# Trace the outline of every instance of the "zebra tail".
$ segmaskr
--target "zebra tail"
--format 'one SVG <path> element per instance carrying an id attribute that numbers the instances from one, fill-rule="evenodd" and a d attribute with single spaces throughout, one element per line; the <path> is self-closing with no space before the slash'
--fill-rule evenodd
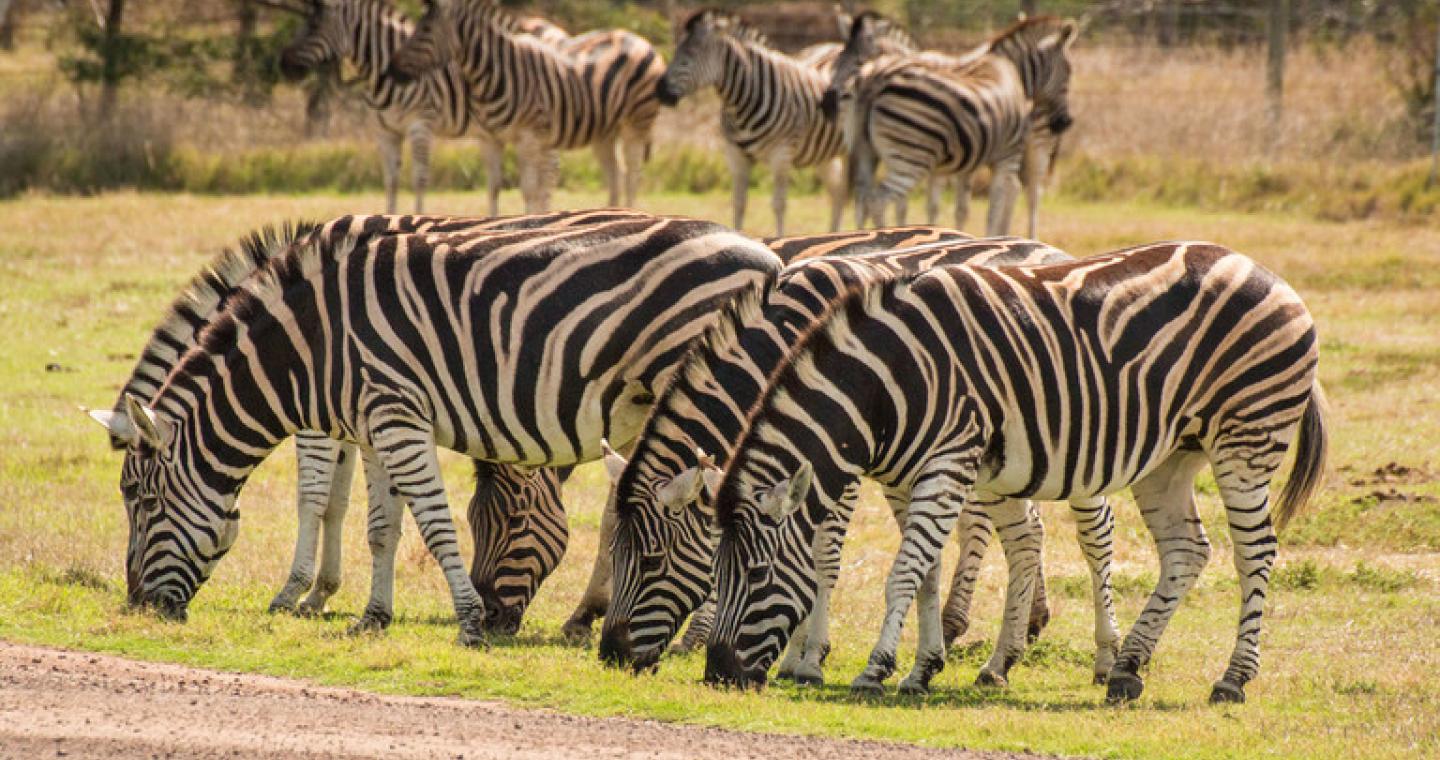
<path id="1" fill-rule="evenodd" d="M 1283 531 L 1287 523 L 1306 506 L 1322 483 L 1328 447 L 1327 412 L 1327 403 L 1320 383 L 1317 379 L 1312 386 L 1306 409 L 1301 420 L 1296 445 L 1296 458 L 1291 474 L 1280 495 L 1274 514 L 1274 520 L 1277 532 Z"/>

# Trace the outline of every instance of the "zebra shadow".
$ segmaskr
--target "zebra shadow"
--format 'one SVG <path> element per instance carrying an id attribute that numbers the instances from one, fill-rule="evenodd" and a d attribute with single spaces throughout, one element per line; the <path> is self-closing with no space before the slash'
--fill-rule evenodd
<path id="1" fill-rule="evenodd" d="M 1106 704 L 1104 687 L 1097 686 L 1093 696 L 1071 694 L 1046 694 L 1029 691 L 1021 695 L 1008 690 L 967 686 L 949 687 L 937 684 L 928 695 L 901 695 L 891 686 L 884 695 L 864 696 L 852 694 L 847 683 L 826 684 L 821 686 L 796 686 L 784 682 L 767 686 L 767 693 L 797 703 L 831 704 L 892 709 L 966 708 L 981 709 L 989 707 L 1061 714 L 1113 710 L 1136 710 L 1162 713 L 1190 711 L 1196 708 L 1196 704 L 1166 700 L 1159 700 L 1121 706 Z"/>

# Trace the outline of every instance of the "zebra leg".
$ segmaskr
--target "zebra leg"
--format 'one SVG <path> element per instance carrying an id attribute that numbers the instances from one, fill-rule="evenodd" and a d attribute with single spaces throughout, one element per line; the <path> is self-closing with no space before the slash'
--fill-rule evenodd
<path id="1" fill-rule="evenodd" d="M 776 237 L 784 236 L 784 221 L 786 210 L 791 167 L 788 157 L 779 156 L 771 161 L 772 175 L 772 190 L 771 207 L 776 223 Z"/>
<path id="2" fill-rule="evenodd" d="M 397 207 L 398 178 L 401 162 L 402 134 L 381 126 L 377 135 L 382 165 L 382 174 L 386 197 L 386 209 L 388 214 L 395 214 Z"/>
<path id="3" fill-rule="evenodd" d="M 792 671 L 795 682 L 800 685 L 823 685 L 823 664 L 830 650 L 828 617 L 830 602 L 839 573 L 844 536 L 848 521 L 831 518 L 822 523 L 816 535 L 814 551 L 818 584 L 816 600 L 810 615 L 801 623 L 805 631 L 799 662 L 795 664 Z M 846 487 L 833 514 L 852 515 L 859 492 L 859 486 L 857 481 Z"/>
<path id="4" fill-rule="evenodd" d="M 648 128 L 642 132 L 638 130 L 626 130 L 622 132 L 621 142 L 624 165 L 624 200 L 626 207 L 633 208 L 640 188 L 643 181 L 645 166 L 650 148 L 651 136 Z"/>
<path id="5" fill-rule="evenodd" d="M 613 560 L 609 551 L 618 522 L 618 515 L 608 499 L 602 515 L 597 554 L 589 581 L 580 601 L 562 628 L 564 636 L 572 640 L 583 640 L 590 635 L 593 622 L 604 616 L 610 600 L 613 574 Z"/>
<path id="6" fill-rule="evenodd" d="M 962 514 L 956 531 L 959 547 L 959 558 L 953 573 L 951 585 L 942 616 L 943 636 L 946 647 L 950 646 L 968 630 L 971 601 L 983 559 L 988 547 L 992 531 L 990 518 L 983 504 L 968 503 Z"/>
<path id="7" fill-rule="evenodd" d="M 615 138 L 600 139 L 592 145 L 592 149 L 599 163 L 604 178 L 608 193 L 608 206 L 615 207 L 619 205 L 621 196 L 621 186 L 622 180 L 617 152 L 618 143 Z"/>
<path id="8" fill-rule="evenodd" d="M 1194 478 L 1206 464 L 1205 455 L 1192 451 L 1179 451 L 1131 487 L 1142 516 L 1155 541 L 1160 557 L 1160 575 L 1156 588 L 1125 639 L 1107 680 L 1107 701 L 1114 703 L 1138 698 L 1144 690 L 1139 671 L 1149 660 L 1172 615 L 1196 580 L 1209 559 L 1211 549 L 1196 508 L 1193 491 Z"/>
<path id="9" fill-rule="evenodd" d="M 941 566 L 938 560 L 926 575 L 917 594 L 917 611 L 918 631 L 917 654 L 913 669 L 898 685 L 898 693 L 903 694 L 921 695 L 929 693 L 931 680 L 945 668 L 946 646 L 941 632 L 939 596 Z"/>
<path id="10" fill-rule="evenodd" d="M 990 204 L 987 217 L 986 236 L 1008 236 L 1019 189 L 1019 179 L 1020 155 L 1002 159 L 992 166 L 992 176 L 990 192 Z"/>
<path id="11" fill-rule="evenodd" d="M 970 173 L 956 174 L 956 181 L 954 215 L 954 225 L 956 229 L 963 230 L 968 220 L 969 207 L 972 183 Z"/>
<path id="12" fill-rule="evenodd" d="M 320 526 L 329 507 L 333 476 L 341 446 L 340 442 L 307 431 L 296 434 L 297 480 L 297 535 L 291 568 L 284 585 L 268 606 L 269 612 L 295 611 L 300 595 L 311 589 L 316 576 L 315 561 L 320 534 Z"/>
<path id="13" fill-rule="evenodd" d="M 1258 674 L 1263 612 L 1276 553 L 1277 542 L 1270 516 L 1269 483 L 1281 464 L 1286 447 L 1283 443 L 1269 448 L 1257 448 L 1253 442 L 1257 434 L 1235 447 L 1241 451 L 1226 451 L 1224 458 L 1216 457 L 1212 464 L 1217 486 L 1226 510 L 1228 525 L 1233 545 L 1233 559 L 1239 579 L 1241 603 L 1236 642 L 1227 668 L 1221 679 L 1214 684 L 1209 699 L 1211 703 L 1245 702 L 1244 686 Z"/>
<path id="14" fill-rule="evenodd" d="M 430 155 L 433 133 L 430 125 L 422 121 L 418 121 L 411 124 L 409 128 L 412 162 L 412 178 L 415 197 L 415 210 L 417 214 L 424 213 L 424 197 L 428 186 L 430 163 Z"/>
<path id="15" fill-rule="evenodd" d="M 1045 579 L 1043 553 L 1045 535 L 1043 522 L 1040 518 L 1038 505 L 1031 504 L 1034 517 L 1033 528 L 1037 533 L 1041 548 L 1035 559 L 1035 578 L 1030 611 L 1026 632 L 1027 645 L 1036 640 L 1047 625 L 1051 617 L 1048 605 L 1048 596 Z"/>
<path id="16" fill-rule="evenodd" d="M 483 643 L 484 610 L 482 601 L 474 589 L 461 557 L 432 431 L 415 423 L 416 412 L 402 408 L 394 412 L 384 409 L 371 416 L 371 428 L 376 454 L 398 493 L 408 504 L 428 550 L 440 565 L 449 586 L 460 630 L 458 642 L 466 647 Z"/>
<path id="17" fill-rule="evenodd" d="M 791 638 L 784 655 L 777 668 L 776 680 L 795 680 L 795 671 L 802 661 L 804 651 L 810 632 L 812 615 L 801 622 L 795 633 Z M 801 685 L 814 685 L 812 681 L 806 680 Z M 817 610 L 819 606 L 819 601 L 817 597 Z"/>
<path id="18" fill-rule="evenodd" d="M 537 136 L 527 133 L 522 133 L 516 145 L 519 166 L 521 190 L 527 213 L 546 213 L 549 209 L 549 174 L 551 165 L 557 160 L 554 151 L 547 149 Z"/>
<path id="19" fill-rule="evenodd" d="M 830 232 L 839 231 L 847 198 L 847 188 L 842 160 L 837 158 L 821 164 L 818 170 L 830 200 Z"/>
<path id="20" fill-rule="evenodd" d="M 927 223 L 934 226 L 938 218 L 943 191 L 943 179 L 933 174 L 928 179 L 926 209 Z"/>
<path id="21" fill-rule="evenodd" d="M 990 659 L 981 669 L 976 678 L 976 686 L 1008 686 L 1008 672 L 1024 653 L 1035 580 L 1039 571 L 1039 559 L 1043 546 L 1038 513 L 1033 503 L 1023 499 L 1003 499 L 991 502 L 990 513 L 1006 557 L 1008 577 L 1004 616 L 995 648 Z"/>
<path id="22" fill-rule="evenodd" d="M 351 635 L 383 631 L 393 620 L 393 598 L 395 558 L 402 530 L 403 510 L 384 468 L 380 463 L 373 450 L 366 448 L 361 454 L 366 478 L 368 500 L 367 535 L 372 561 L 370 597 L 360 619 L 348 629 Z"/>
<path id="23" fill-rule="evenodd" d="M 326 509 L 322 520 L 323 536 L 319 574 L 310 593 L 299 606 L 298 612 L 307 615 L 318 615 L 324 612 L 328 600 L 337 592 L 341 584 L 342 570 L 343 524 L 347 512 L 357 457 L 356 446 L 352 443 L 344 443 L 340 447 L 335 461 L 336 465 L 331 481 Z"/>
<path id="24" fill-rule="evenodd" d="M 725 154 L 732 178 L 732 226 L 736 229 L 742 229 L 744 221 L 748 194 L 748 184 L 752 162 L 737 146 L 727 143 Z"/>
<path id="25" fill-rule="evenodd" d="M 711 593 L 701 605 L 691 616 L 689 624 L 683 637 L 670 648 L 673 653 L 684 653 L 693 651 L 703 646 L 713 625 L 715 613 L 716 601 L 712 589 Z"/>
<path id="26" fill-rule="evenodd" d="M 1027 211 L 1027 236 L 1034 240 L 1038 230 L 1038 212 L 1045 181 L 1049 173 L 1050 159 L 1050 146 L 1032 136 L 1027 142 L 1025 153 L 1020 172 L 1021 180 L 1025 194 Z"/>
<path id="27" fill-rule="evenodd" d="M 912 490 L 908 506 L 905 511 L 905 525 L 900 547 L 886 582 L 886 609 L 879 638 L 869 657 L 866 668 L 851 684 L 851 692 L 857 694 L 881 694 L 884 690 L 884 682 L 896 669 L 896 654 L 905 617 L 914 598 L 939 559 L 939 549 L 943 547 L 971 491 L 974 465 L 968 462 L 957 467 L 933 467 L 921 474 Z M 917 651 L 917 659 L 929 662 L 936 657 L 943 658 L 943 651 Z M 963 477 L 955 475 L 956 471 L 964 473 Z"/>
<path id="28" fill-rule="evenodd" d="M 482 134 L 479 139 L 482 156 L 486 166 L 486 182 L 488 215 L 494 217 L 499 215 L 499 197 L 503 186 L 504 162 L 504 144 L 496 137 L 486 134 Z"/>
<path id="29" fill-rule="evenodd" d="M 1076 522 L 1078 540 L 1091 574 L 1094 611 L 1094 636 L 1096 651 L 1093 671 L 1095 684 L 1104 684 L 1116 659 L 1120 639 L 1115 613 L 1111 580 L 1111 565 L 1113 557 L 1114 514 L 1108 502 L 1103 496 L 1087 499 L 1074 499 L 1069 503 Z"/>

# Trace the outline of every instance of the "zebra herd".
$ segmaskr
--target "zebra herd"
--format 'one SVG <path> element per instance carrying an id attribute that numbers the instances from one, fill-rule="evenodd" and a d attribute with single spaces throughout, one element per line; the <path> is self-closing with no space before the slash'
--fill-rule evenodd
<path id="1" fill-rule="evenodd" d="M 356 215 L 256 232 L 217 257 L 184 288 L 150 338 L 113 407 L 91 413 L 125 454 L 120 484 L 130 526 L 125 563 L 128 602 L 179 619 L 239 534 L 238 495 L 251 473 L 287 437 L 297 438 L 299 530 L 291 569 L 270 610 L 319 613 L 339 586 L 340 534 L 357 461 L 365 472 L 372 593 L 353 631 L 382 631 L 394 619 L 394 560 L 407 508 L 450 588 L 462 644 L 517 630 L 535 593 L 563 556 L 569 536 L 561 485 L 573 465 L 601 459 L 612 482 L 591 577 L 564 632 L 584 638 L 600 617 L 599 657 L 643 674 L 672 650 L 705 646 L 705 681 L 742 686 L 764 685 L 771 671 L 800 683 L 821 683 L 830 642 L 828 610 L 861 477 L 880 484 L 900 533 L 873 652 L 851 690 L 880 693 L 895 670 L 902 622 L 915 605 L 920 648 L 900 691 L 925 693 L 969 619 L 970 596 L 992 532 L 999 535 L 1009 575 L 998 643 L 976 682 L 999 687 L 1047 620 L 1037 499 L 1068 500 L 1093 583 L 1095 679 L 1115 702 L 1139 698 L 1144 666 L 1211 553 L 1192 489 L 1208 463 L 1226 511 L 1242 600 L 1234 650 L 1210 700 L 1238 702 L 1259 668 L 1259 635 L 1278 530 L 1307 503 L 1323 472 L 1327 440 L 1314 321 L 1292 288 L 1244 255 L 1207 242 L 1162 242 L 1080 259 L 1033 240 L 916 226 L 759 240 L 712 222 L 614 208 L 498 217 L 491 216 Z M 632 201 L 658 104 L 717 87 L 737 176 L 757 159 L 780 171 L 848 158 L 850 180 L 883 163 L 887 177 L 859 201 L 866 217 L 904 199 L 911 183 L 993 166 L 991 224 L 1003 229 L 1018 183 L 1042 177 L 1069 119 L 1066 102 L 1073 23 L 1030 18 L 965 58 L 924 54 L 886 18 L 864 13 L 849 22 L 848 43 L 789 60 L 731 14 L 705 10 L 690 17 L 668 70 L 644 40 L 620 31 L 569 38 L 480 0 L 432 1 L 418 28 L 377 0 L 315 0 L 303 40 L 284 54 L 291 71 L 346 57 L 367 77 L 369 102 L 391 138 L 476 126 L 526 159 L 526 205 L 546 205 L 557 150 L 590 145 L 603 157 L 612 202 Z M 1148 603 L 1125 637 L 1117 626 L 1111 583 L 1115 515 L 1106 497 L 1129 487 L 1160 554 L 1161 573 Z M 468 510 L 475 555 L 466 569 L 437 455 L 441 447 L 472 457 L 478 480 Z M 942 601 L 940 552 L 953 533 L 963 548 L 947 597 Z M 1293 441 L 1296 463 L 1272 510 L 1271 483 Z M 735 223 L 744 213 L 743 183 L 736 180 Z M 904 123 L 933 139 L 901 139 Z"/>
<path id="2" fill-rule="evenodd" d="M 897 22 L 869 10 L 852 17 L 837 9 L 837 25 L 846 42 L 816 44 L 792 56 L 773 48 L 762 34 L 735 14 L 715 9 L 697 10 L 681 26 L 675 53 L 668 67 L 649 41 L 622 30 L 599 30 L 574 37 L 545 19 L 515 15 L 489 0 L 430 0 L 418 25 L 385 0 L 308 0 L 303 6 L 281 5 L 304 15 L 306 26 L 281 57 L 281 72 L 294 79 L 331 62 L 342 61 L 354 68 L 379 145 L 389 214 L 396 211 L 401 144 L 410 137 L 417 213 L 423 209 L 432 137 L 479 137 L 487 175 L 488 214 L 497 216 L 505 144 L 515 145 L 525 208 L 530 213 L 548 212 L 558 175 L 558 151 L 592 147 L 606 181 L 610 205 L 634 206 L 659 109 L 711 87 L 722 101 L 720 125 L 732 178 L 732 224 L 738 229 L 744 222 L 751 170 L 757 162 L 771 169 L 776 235 L 783 235 L 791 170 L 814 166 L 831 200 L 830 230 L 839 230 L 845 203 L 854 196 L 857 228 L 872 219 L 883 224 L 887 208 L 894 205 L 897 224 L 905 224 L 908 194 L 922 180 L 928 180 L 927 219 L 935 225 L 944 181 L 956 178 L 955 228 L 965 227 L 971 174 L 982 165 L 993 170 L 987 236 L 1008 234 L 1018 186 L 1024 185 L 1029 205 L 1028 235 L 1037 235 L 1039 198 L 1070 117 L 1066 100 L 1071 70 L 1066 55 L 1078 32 L 1077 24 L 1048 17 L 1023 19 L 985 44 L 960 56 L 923 50 Z"/>

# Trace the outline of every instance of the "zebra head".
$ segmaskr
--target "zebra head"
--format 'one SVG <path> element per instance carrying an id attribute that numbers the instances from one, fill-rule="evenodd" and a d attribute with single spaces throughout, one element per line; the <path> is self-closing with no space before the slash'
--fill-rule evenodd
<path id="1" fill-rule="evenodd" d="M 714 9 L 702 9 L 692 14 L 684 24 L 674 56 L 661 79 L 656 83 L 656 96 L 663 105 L 671 105 L 701 89 L 720 84 L 724 75 L 726 52 L 734 42 L 765 44 L 764 36 L 731 13 Z"/>
<path id="2" fill-rule="evenodd" d="M 457 58 L 461 49 L 459 10 L 456 6 L 456 0 L 426 0 L 425 11 L 414 32 L 396 51 L 384 75 L 400 83 L 409 83 Z"/>
<path id="3" fill-rule="evenodd" d="M 895 21 L 875 12 L 867 10 L 852 19 L 843 49 L 833 64 L 832 76 L 821 102 L 822 110 L 827 119 L 833 120 L 837 117 L 841 101 L 849 95 L 853 82 L 862 65 L 880 55 L 911 53 L 918 49 L 918 45 L 905 29 Z"/>
<path id="4" fill-rule="evenodd" d="M 305 23 L 295 39 L 280 53 L 280 71 L 289 80 L 299 80 L 311 71 L 327 63 L 344 57 L 349 51 L 351 35 L 347 31 L 342 11 L 349 8 L 350 2 L 343 3 L 332 0 L 309 0 Z"/>
<path id="5" fill-rule="evenodd" d="M 1074 123 L 1068 108 L 1068 95 L 1072 70 L 1068 52 L 1080 32 L 1076 21 L 1047 16 L 1040 16 L 1021 20 L 991 41 L 991 52 L 1010 59 L 1021 74 L 1027 96 L 1032 100 L 1035 115 L 1054 134 L 1061 134 Z"/>
<path id="6" fill-rule="evenodd" d="M 234 542 L 238 532 L 238 514 L 233 509 L 234 491 L 217 504 L 210 491 L 189 471 L 193 468 L 189 454 L 182 451 L 185 428 L 127 395 L 125 416 L 93 411 L 91 416 L 128 443 L 119 483 L 130 526 L 126 555 L 127 600 L 132 606 L 153 608 L 166 618 L 184 622 L 190 600 Z"/>
<path id="7" fill-rule="evenodd" d="M 809 462 L 799 463 L 789 475 L 776 471 L 777 459 L 756 457 L 744 462 L 738 450 L 717 492 L 716 511 L 723 524 L 712 573 L 717 603 L 715 620 L 707 646 L 705 681 L 710 684 L 760 688 L 765 684 L 769 667 L 777 660 L 796 628 L 814 606 L 818 582 L 812 549 L 814 530 L 806 530 L 809 509 L 802 509 L 811 493 L 813 470 Z"/>
<path id="8" fill-rule="evenodd" d="M 632 667 L 638 672 L 654 667 L 688 615 L 702 603 L 709 592 L 709 570 L 713 557 L 712 513 L 706 506 L 705 489 L 713 493 L 721 473 L 710 456 L 696 448 L 692 465 L 671 474 L 660 473 L 652 451 L 638 451 L 630 463 L 614 451 L 607 451 L 605 462 L 614 484 L 609 508 L 616 510 L 617 524 L 611 549 L 613 566 L 612 597 L 605 616 L 599 655 L 607 664 Z"/>

